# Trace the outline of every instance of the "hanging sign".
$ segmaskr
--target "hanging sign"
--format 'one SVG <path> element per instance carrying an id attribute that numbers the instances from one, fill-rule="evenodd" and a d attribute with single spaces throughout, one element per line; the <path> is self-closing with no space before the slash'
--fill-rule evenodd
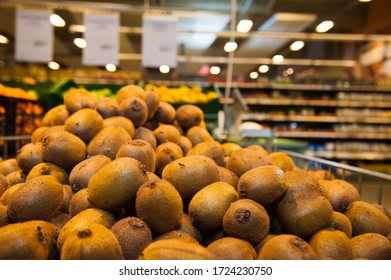
<path id="1" fill-rule="evenodd" d="M 176 24 L 177 20 L 175 16 L 167 15 L 143 15 L 142 56 L 142 67 L 159 67 L 162 65 L 167 65 L 172 68 L 175 68 L 177 63 L 177 55 L 176 32 Z"/>
<path id="2" fill-rule="evenodd" d="M 50 22 L 50 18 L 51 12 L 38 10 L 18 9 L 16 12 L 16 18 L 15 59 L 18 61 L 43 63 L 47 63 L 53 60 L 53 28 Z"/>
<path id="3" fill-rule="evenodd" d="M 84 14 L 84 23 L 86 30 L 84 34 L 84 38 L 86 41 L 86 46 L 83 50 L 82 59 L 83 64 L 88 65 L 103 66 L 107 64 L 111 64 L 118 65 L 119 37 L 119 23 L 120 19 L 118 14 Z"/>

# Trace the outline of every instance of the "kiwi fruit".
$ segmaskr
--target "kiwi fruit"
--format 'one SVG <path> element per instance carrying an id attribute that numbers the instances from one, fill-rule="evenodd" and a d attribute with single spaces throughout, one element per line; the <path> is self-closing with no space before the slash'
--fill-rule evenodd
<path id="1" fill-rule="evenodd" d="M 314 250 L 308 242 L 297 236 L 290 234 L 282 234 L 273 237 L 266 242 L 259 253 L 257 259 L 260 260 L 316 260 L 317 256 Z"/>
<path id="2" fill-rule="evenodd" d="M 258 256 L 263 247 L 266 243 L 267 242 L 272 238 L 276 236 L 277 236 L 277 234 L 273 234 L 271 233 L 269 234 L 257 244 L 253 246 L 256 252 L 257 257 Z M 280 234 L 282 234 L 281 232 Z"/>
<path id="3" fill-rule="evenodd" d="M 41 125 L 44 126 L 54 126 L 63 125 L 69 116 L 69 112 L 64 104 L 62 104 L 54 107 L 48 110 L 43 117 Z"/>
<path id="4" fill-rule="evenodd" d="M 391 232 L 391 220 L 385 215 L 383 211 L 377 208 L 371 204 L 367 202 L 361 201 L 353 201 L 348 207 L 344 214 L 348 217 L 352 224 L 352 232 L 353 236 L 354 236 L 366 233 L 378 233 L 385 236 L 389 235 Z"/>
<path id="5" fill-rule="evenodd" d="M 343 232 L 338 230 L 324 229 L 314 234 L 310 239 L 309 243 L 314 250 L 317 256 L 317 259 L 324 260 L 353 260 L 354 256 L 352 245 L 350 238 Z"/>
<path id="6" fill-rule="evenodd" d="M 90 108 L 95 109 L 97 100 L 97 98 L 95 95 L 84 89 L 78 89 L 72 88 L 65 93 L 64 98 L 64 104 L 69 114 L 72 114 L 77 111 L 84 108 Z"/>
<path id="7" fill-rule="evenodd" d="M 135 134 L 133 138 L 134 140 L 137 139 L 144 140 L 150 143 L 153 148 L 156 149 L 157 145 L 157 141 L 154 135 L 153 131 L 150 130 L 144 127 L 140 127 L 136 129 Z"/>
<path id="8" fill-rule="evenodd" d="M 253 200 L 263 205 L 267 205 L 276 201 L 285 193 L 286 187 L 284 181 L 284 171 L 280 168 L 276 166 L 261 166 L 252 169 L 246 172 L 239 178 L 238 183 L 238 192 L 241 198 L 248 198 Z"/>
<path id="9" fill-rule="evenodd" d="M 391 260 L 391 241 L 390 236 L 386 237 L 383 235 L 376 233 L 363 233 L 365 234 L 360 234 L 352 238 L 351 241 L 354 254 L 356 258 L 362 258 L 372 260 Z"/>
<path id="10" fill-rule="evenodd" d="M 118 104 L 115 99 L 108 97 L 103 97 L 105 98 L 98 99 L 98 100 L 96 104 L 96 110 L 101 116 L 104 119 L 115 116 L 119 116 Z"/>
<path id="11" fill-rule="evenodd" d="M 70 216 L 73 217 L 85 210 L 90 208 L 94 208 L 95 207 L 91 202 L 88 197 L 87 187 L 76 192 L 72 197 L 70 201 L 68 211 Z"/>
<path id="12" fill-rule="evenodd" d="M 214 141 L 213 137 L 211 135 L 207 129 L 201 126 L 193 126 L 187 130 L 186 135 L 190 141 L 191 141 L 193 146 L 197 145 L 199 143 L 203 142 Z"/>
<path id="13" fill-rule="evenodd" d="M 152 233 L 147 224 L 142 220 L 136 217 L 126 217 L 121 219 L 114 223 L 110 229 L 114 234 L 118 240 L 121 247 L 124 259 L 129 260 L 137 260 L 141 254 L 144 249 L 153 241 L 152 237 Z"/>
<path id="14" fill-rule="evenodd" d="M 0 162 L 0 174 L 6 176 L 12 172 L 20 170 L 20 168 L 16 159 L 17 158 L 10 158 Z"/>
<path id="15" fill-rule="evenodd" d="M 4 192 L 10 187 L 10 185 L 8 181 L 4 175 L 0 174 L 0 198 Z"/>
<path id="16" fill-rule="evenodd" d="M 287 154 L 283 152 L 271 152 L 273 153 L 269 153 L 269 157 L 273 165 L 278 167 L 284 171 L 285 172 L 293 170 L 295 166 L 295 164 L 291 157 Z"/>
<path id="17" fill-rule="evenodd" d="M 213 254 L 205 247 L 192 241 L 189 241 L 181 239 L 165 239 L 161 240 L 158 240 L 151 243 L 144 249 L 139 259 L 142 260 L 215 260 L 215 255 Z"/>
<path id="18" fill-rule="evenodd" d="M 7 208 L 6 206 L 0 203 L 0 227 L 4 226 L 10 223 L 10 221 L 8 217 L 8 213 Z"/>
<path id="19" fill-rule="evenodd" d="M 259 151 L 247 149 L 248 148 L 243 148 L 233 151 L 229 156 L 226 167 L 230 170 L 234 172 L 239 178 L 246 172 L 256 167 L 268 165 L 272 165 L 271 161 L 268 156 Z"/>
<path id="20" fill-rule="evenodd" d="M 182 150 L 184 157 L 188 152 L 193 146 L 191 141 L 190 140 L 190 139 L 183 135 L 181 135 L 179 139 L 179 143 L 178 144 Z"/>
<path id="21" fill-rule="evenodd" d="M 129 119 L 125 117 L 121 116 L 111 116 L 113 117 L 109 117 L 103 120 L 103 128 L 105 128 L 109 126 L 115 126 L 123 128 L 130 136 L 132 138 L 135 136 L 135 132 L 136 130 L 132 121 Z"/>
<path id="22" fill-rule="evenodd" d="M 179 131 L 175 126 L 168 124 L 163 124 L 156 128 L 153 132 L 157 142 L 157 145 L 159 145 L 166 142 L 171 142 L 175 144 L 179 144 L 180 137 L 181 135 Z"/>
<path id="23" fill-rule="evenodd" d="M 34 166 L 27 175 L 26 179 L 27 181 L 40 176 L 45 175 L 50 175 L 54 177 L 62 184 L 68 184 L 69 182 L 69 176 L 66 170 L 60 166 L 56 164 L 48 162 L 43 162 Z"/>
<path id="24" fill-rule="evenodd" d="M 256 260 L 256 252 L 253 246 L 247 241 L 238 238 L 230 237 L 224 237 L 214 241 L 207 246 L 207 249 L 216 256 L 216 259 L 221 260 Z"/>
<path id="25" fill-rule="evenodd" d="M 141 219 L 148 224 L 153 234 L 156 236 L 175 229 L 179 227 L 183 212 L 183 201 L 177 189 L 169 182 L 165 180 L 159 180 L 155 182 L 147 182 L 138 189 L 136 196 L 136 205 L 135 203 L 137 217 Z"/>
<path id="26" fill-rule="evenodd" d="M 342 213 L 345 212 L 347 207 L 354 201 L 361 200 L 361 197 L 356 187 L 344 180 L 338 179 L 332 180 L 319 180 L 322 194 L 329 200 L 334 210 Z"/>
<path id="27" fill-rule="evenodd" d="M 49 222 L 56 226 L 59 232 L 65 224 L 71 219 L 71 216 L 68 214 L 59 211 L 55 213 L 53 217 Z"/>
<path id="28" fill-rule="evenodd" d="M 328 170 L 321 169 L 317 170 L 308 170 L 307 172 L 314 177 L 319 180 L 333 180 L 335 179 L 335 175 L 330 171 Z"/>
<path id="29" fill-rule="evenodd" d="M 13 192 L 14 192 L 23 186 L 24 186 L 25 183 L 20 183 L 8 187 L 0 197 L 0 203 L 6 206 L 7 204 L 8 199 Z"/>
<path id="30" fill-rule="evenodd" d="M 63 188 L 56 178 L 50 175 L 44 175 L 32 179 L 26 182 L 23 186 L 19 188 L 10 195 L 7 200 L 8 215 L 11 220 L 15 222 L 21 222 L 31 220 L 44 220 L 49 221 L 53 216 L 55 212 L 59 210 L 63 203 Z"/>
<path id="31" fill-rule="evenodd" d="M 224 182 L 225 182 L 231 185 L 236 189 L 237 189 L 238 183 L 239 180 L 237 175 L 233 172 L 225 167 L 219 166 L 218 165 L 219 177 L 219 181 Z"/>
<path id="32" fill-rule="evenodd" d="M 59 210 L 61 212 L 68 214 L 69 212 L 69 210 L 70 202 L 74 194 L 72 187 L 69 185 L 64 185 L 64 184 L 62 185 L 63 189 L 63 203 Z"/>
<path id="33" fill-rule="evenodd" d="M 266 156 L 270 155 L 269 154 L 269 153 L 265 148 L 258 144 L 252 144 L 244 148 L 246 149 L 253 150 L 251 151 L 256 151 L 260 152 Z"/>
<path id="34" fill-rule="evenodd" d="M 122 250 L 117 238 L 108 228 L 100 224 L 92 224 L 80 228 L 69 234 L 62 247 L 60 260 L 123 260 Z"/>
<path id="35" fill-rule="evenodd" d="M 136 128 L 141 126 L 147 121 L 148 117 L 148 108 L 146 103 L 142 98 L 135 96 L 130 96 L 123 100 L 119 105 L 119 111 L 120 115 L 129 119 L 130 119 Z"/>
<path id="36" fill-rule="evenodd" d="M 176 112 L 175 108 L 169 103 L 168 102 L 160 101 L 159 104 L 158 108 L 155 114 L 154 115 L 154 119 L 158 122 L 162 124 L 173 124 L 174 120 L 175 120 Z"/>
<path id="37" fill-rule="evenodd" d="M 175 117 L 181 127 L 186 131 L 191 127 L 200 125 L 201 122 L 204 121 L 204 114 L 202 110 L 197 106 L 190 104 L 185 104 L 177 108 Z"/>
<path id="38" fill-rule="evenodd" d="M 156 119 L 153 118 L 148 120 L 143 124 L 143 128 L 144 127 L 152 131 L 153 131 L 161 125 Z"/>
<path id="39" fill-rule="evenodd" d="M 102 155 L 94 155 L 82 161 L 74 166 L 69 174 L 69 182 L 74 192 L 76 192 L 88 186 L 88 183 L 92 176 L 101 168 L 107 164 L 111 162 L 111 160 L 109 157 Z"/>
<path id="40" fill-rule="evenodd" d="M 247 241 L 254 245 L 258 244 L 262 239 L 266 237 L 270 230 L 270 220 L 268 215 L 264 207 L 258 203 L 250 199 L 239 199 L 231 204 L 227 210 L 223 217 L 223 226 L 224 232 L 227 236 L 239 238 Z"/>
<path id="41" fill-rule="evenodd" d="M 192 198 L 188 207 L 188 214 L 192 220 L 193 224 L 203 232 L 214 232 L 222 229 L 223 218 L 225 213 L 232 203 L 239 199 L 239 196 L 234 187 L 224 182 L 216 182 L 206 186 L 197 192 Z"/>
<path id="42" fill-rule="evenodd" d="M 217 165 L 224 167 L 225 167 L 224 154 L 221 144 L 215 141 L 209 141 L 207 142 L 202 142 L 194 146 L 188 151 L 187 156 L 199 155 L 203 155 L 208 157 L 215 161 Z"/>
<path id="43" fill-rule="evenodd" d="M 87 187 L 89 200 L 95 205 L 100 208 L 108 210 L 114 210 L 122 207 L 135 196 L 137 191 L 148 179 L 146 172 L 142 164 L 138 160 L 127 157 L 118 158 L 107 164 L 97 171 L 91 178 Z"/>
<path id="44" fill-rule="evenodd" d="M 203 239 L 203 236 L 201 232 L 193 223 L 189 215 L 185 213 L 183 213 L 180 222 L 180 227 L 177 229 L 179 230 L 187 233 L 195 239 L 198 243 L 202 243 Z"/>
<path id="45" fill-rule="evenodd" d="M 384 213 L 391 221 L 391 214 L 389 210 L 388 212 L 388 209 L 383 205 L 375 203 L 373 203 L 373 207 L 374 206 L 384 212 Z"/>
<path id="46" fill-rule="evenodd" d="M 44 161 L 56 164 L 62 167 L 66 170 L 70 170 L 77 164 L 86 158 L 87 152 L 87 147 L 85 143 L 78 137 L 73 134 L 66 131 L 57 131 L 59 132 L 54 132 L 46 136 L 43 140 L 43 157 Z"/>
<path id="47" fill-rule="evenodd" d="M 64 124 L 64 130 L 69 132 L 77 136 L 86 143 L 88 143 L 103 127 L 103 119 L 99 113 L 95 110 L 90 108 L 84 108 L 77 111 L 68 117 Z"/>
<path id="48" fill-rule="evenodd" d="M 222 143 L 222 147 L 224 154 L 225 157 L 229 157 L 232 152 L 234 151 L 242 148 L 239 144 L 231 142 L 225 142 L 227 143 Z"/>
<path id="49" fill-rule="evenodd" d="M 122 145 L 131 140 L 131 137 L 127 131 L 121 127 L 113 126 L 109 126 L 104 128 L 96 134 L 94 138 L 88 143 L 87 150 L 88 156 L 101 155 L 106 156 L 112 160 L 114 160 L 119 149 Z"/>
<path id="50" fill-rule="evenodd" d="M 137 139 L 129 141 L 121 146 L 117 153 L 116 158 L 125 157 L 130 157 L 140 161 L 145 167 L 145 170 L 151 172 L 155 172 L 156 164 L 156 158 L 155 151 L 152 147 L 148 141 L 142 140 Z"/>
<path id="51" fill-rule="evenodd" d="M 17 151 L 16 158 L 19 168 L 25 172 L 25 173 L 29 173 L 32 168 L 36 165 L 43 162 L 43 147 L 42 142 L 31 142 L 33 143 L 28 143 L 24 145 Z"/>
<path id="52" fill-rule="evenodd" d="M 172 142 L 167 142 L 160 144 L 156 149 L 155 153 L 156 159 L 156 174 L 161 175 L 163 170 L 166 165 L 184 156 L 182 150 L 179 146 L 179 145 Z"/>
<path id="53" fill-rule="evenodd" d="M 284 182 L 287 188 L 292 189 L 290 190 L 300 191 L 302 190 L 308 192 L 314 192 L 318 194 L 321 194 L 321 190 L 319 180 L 310 175 L 309 173 L 304 170 L 300 169 L 295 169 L 291 171 L 289 171 L 284 173 Z"/>
<path id="54" fill-rule="evenodd" d="M 60 131 L 64 131 L 64 125 L 56 125 L 58 126 L 54 126 L 48 127 L 46 126 L 37 128 L 33 133 L 31 137 L 31 142 L 33 143 L 38 142 L 42 142 L 45 137 L 50 134 L 54 132 Z"/>
<path id="55" fill-rule="evenodd" d="M 115 219 L 113 215 L 109 212 L 102 209 L 94 208 L 89 208 L 85 210 L 72 217 L 68 222 L 64 224 L 59 233 L 57 240 L 57 246 L 60 251 L 65 241 L 69 235 L 73 232 L 89 225 L 95 224 L 99 224 L 103 225 L 108 228 L 109 228 L 115 223 Z"/>
<path id="56" fill-rule="evenodd" d="M 53 259 L 56 253 L 56 250 L 54 246 L 58 234 L 56 226 L 46 221 L 36 220 L 38 221 L 29 221 L 18 223 L 12 223 L 1 227 L 0 234 L 0 259 L 5 260 L 44 260 Z"/>
<path id="57" fill-rule="evenodd" d="M 128 85 L 123 86 L 116 92 L 115 99 L 119 105 L 122 101 L 129 97 L 134 96 L 141 98 L 142 100 L 146 100 L 146 94 L 145 90 L 141 87 L 136 85 L 130 84 Z"/>
<path id="58" fill-rule="evenodd" d="M 339 212 L 333 211 L 332 216 L 332 220 L 330 226 L 330 228 L 344 232 L 349 238 L 352 238 L 352 225 L 348 217 L 343 214 Z"/>
<path id="59" fill-rule="evenodd" d="M 162 178 L 167 180 L 172 183 L 181 195 L 183 200 L 189 200 L 200 190 L 206 186 L 219 180 L 219 174 L 218 165 L 211 159 L 205 156 L 186 156 L 173 161 L 165 166 L 162 172 Z M 203 177 L 199 175 L 203 173 Z"/>
<path id="60" fill-rule="evenodd" d="M 155 91 L 151 90 L 146 90 L 148 91 L 145 91 L 146 96 L 145 101 L 147 105 L 148 109 L 148 120 L 152 119 L 154 116 L 159 107 L 160 98 L 159 94 Z"/>
<path id="61" fill-rule="evenodd" d="M 21 170 L 17 170 L 19 171 L 14 171 L 8 174 L 6 177 L 7 180 L 11 186 L 15 184 L 22 183 L 26 181 L 26 177 L 27 177 L 26 173 Z"/>
<path id="62" fill-rule="evenodd" d="M 193 242 L 199 244 L 199 242 L 191 235 L 183 231 L 179 230 L 171 230 L 173 231 L 169 231 L 158 236 L 154 239 L 154 241 L 172 239 L 178 239 L 185 240 L 191 242 Z"/>

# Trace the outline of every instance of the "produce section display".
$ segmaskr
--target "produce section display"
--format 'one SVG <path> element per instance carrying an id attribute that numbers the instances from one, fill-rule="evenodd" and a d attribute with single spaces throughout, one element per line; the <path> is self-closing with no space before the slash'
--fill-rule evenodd
<path id="1" fill-rule="evenodd" d="M 335 259 L 391 259 L 391 216 L 386 208 L 363 201 L 355 186 L 326 172 L 309 171 L 299 168 L 286 153 L 268 151 L 258 145 L 243 147 L 231 142 L 216 142 L 206 127 L 204 111 L 194 104 L 185 104 L 176 108 L 166 101 L 152 88 L 143 88 L 132 84 L 121 87 L 112 98 L 104 97 L 99 98 L 88 90 L 73 88 L 66 92 L 63 103 L 47 111 L 42 120 L 42 125 L 33 131 L 30 143 L 23 146 L 14 158 L 5 159 L 0 162 L 0 259 L 108 259 L 112 260 L 123 259 L 153 260 L 174 259 L 192 260 L 197 259 L 290 260 Z"/>

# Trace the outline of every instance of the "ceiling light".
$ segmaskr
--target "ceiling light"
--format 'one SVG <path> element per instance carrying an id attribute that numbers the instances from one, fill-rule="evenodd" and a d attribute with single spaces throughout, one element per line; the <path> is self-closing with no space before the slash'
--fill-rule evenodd
<path id="1" fill-rule="evenodd" d="M 217 75 L 219 74 L 221 70 L 220 67 L 216 66 L 212 66 L 210 69 L 210 73 L 213 75 Z"/>
<path id="2" fill-rule="evenodd" d="M 261 65 L 258 70 L 260 73 L 267 73 L 269 70 L 269 66 L 267 65 Z"/>
<path id="3" fill-rule="evenodd" d="M 67 24 L 66 23 L 60 16 L 56 14 L 52 14 L 50 17 L 50 21 L 53 26 L 58 27 L 63 27 Z"/>
<path id="4" fill-rule="evenodd" d="M 105 68 L 106 68 L 107 71 L 111 72 L 115 72 L 117 69 L 116 65 L 112 64 L 106 64 Z"/>
<path id="5" fill-rule="evenodd" d="M 293 42 L 290 46 L 290 50 L 294 51 L 298 51 L 304 47 L 304 42 L 302 41 L 297 41 Z"/>
<path id="6" fill-rule="evenodd" d="M 81 38 L 75 38 L 73 41 L 76 46 L 80 48 L 85 48 L 87 43 L 86 43 L 85 39 Z"/>
<path id="7" fill-rule="evenodd" d="M 332 21 L 323 21 L 323 22 L 319 24 L 316 28 L 316 32 L 320 33 L 324 33 L 328 31 L 334 26 L 334 22 Z"/>
<path id="8" fill-rule="evenodd" d="M 74 33 L 82 33 L 86 31 L 86 27 L 83 25 L 70 25 L 69 30 L 69 32 Z"/>
<path id="9" fill-rule="evenodd" d="M 53 70 L 58 70 L 60 69 L 60 65 L 56 62 L 52 61 L 48 63 L 48 67 Z"/>
<path id="10" fill-rule="evenodd" d="M 170 67 L 167 65 L 162 65 L 159 67 L 159 71 L 164 74 L 171 72 L 170 71 Z"/>
<path id="11" fill-rule="evenodd" d="M 259 76 L 258 72 L 254 72 L 256 71 L 252 72 L 249 74 L 249 77 L 252 79 L 257 79 Z"/>
<path id="12" fill-rule="evenodd" d="M 273 63 L 280 63 L 284 60 L 284 56 L 280 55 L 275 55 L 274 57 L 273 55 L 272 61 L 273 59 Z"/>
<path id="13" fill-rule="evenodd" d="M 288 75 L 292 75 L 294 73 L 294 69 L 292 68 L 288 68 L 286 71 Z"/>
<path id="14" fill-rule="evenodd" d="M 2 35 L 0 35 L 0 44 L 7 44 L 9 42 L 8 38 Z"/>
<path id="15" fill-rule="evenodd" d="M 251 28 L 253 24 L 254 23 L 250 20 L 246 19 L 242 19 L 238 24 L 237 27 L 237 31 L 240 32 L 244 33 L 249 32 L 249 31 Z"/>
<path id="16" fill-rule="evenodd" d="M 371 2 L 373 0 L 357 0 L 360 2 Z"/>
<path id="17" fill-rule="evenodd" d="M 235 51 L 237 47 L 237 43 L 235 42 L 227 42 L 224 47 L 224 51 L 227 52 L 231 52 Z"/>

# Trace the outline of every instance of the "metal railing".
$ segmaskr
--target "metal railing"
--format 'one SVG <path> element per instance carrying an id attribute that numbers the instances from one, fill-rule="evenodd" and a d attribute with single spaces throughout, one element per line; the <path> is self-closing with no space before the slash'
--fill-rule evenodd
<path id="1" fill-rule="evenodd" d="M 22 146 L 22 142 L 30 142 L 31 138 L 31 135 L 17 135 L 13 136 L 0 136 L 0 143 L 2 143 L 3 148 L 2 146 L 3 153 L 2 154 L 3 159 L 7 159 L 11 156 L 15 156 L 17 152 L 21 147 Z"/>

